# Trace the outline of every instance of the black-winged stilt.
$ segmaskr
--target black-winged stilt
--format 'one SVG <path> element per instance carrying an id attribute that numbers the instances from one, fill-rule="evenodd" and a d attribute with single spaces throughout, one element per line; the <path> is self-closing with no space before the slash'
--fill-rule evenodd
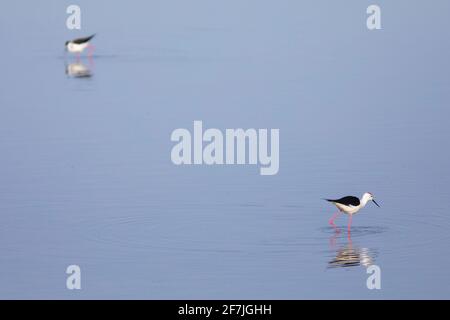
<path id="1" fill-rule="evenodd" d="M 338 199 L 334 200 L 330 199 L 324 199 L 334 204 L 340 210 L 336 214 L 335 213 L 329 221 L 330 224 L 334 226 L 334 221 L 338 216 L 341 212 L 345 213 L 349 215 L 348 232 L 350 232 L 352 222 L 352 218 L 353 214 L 355 214 L 364 207 L 369 201 L 373 201 L 378 207 L 380 207 L 376 201 L 371 193 L 367 192 L 362 196 L 361 200 L 354 196 L 348 196 Z"/>
<path id="2" fill-rule="evenodd" d="M 89 42 L 95 35 L 94 33 L 93 35 L 86 37 L 82 38 L 78 38 L 70 41 L 66 41 L 65 46 L 66 51 L 77 54 L 77 56 L 81 53 L 87 48 L 89 48 L 89 55 L 93 54 L 92 53 L 93 47 Z"/>

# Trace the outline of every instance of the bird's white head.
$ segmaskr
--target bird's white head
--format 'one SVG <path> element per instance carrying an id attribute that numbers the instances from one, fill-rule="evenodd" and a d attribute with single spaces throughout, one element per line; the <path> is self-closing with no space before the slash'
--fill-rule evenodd
<path id="1" fill-rule="evenodd" d="M 368 192 L 364 193 L 364 194 L 362 198 L 362 203 L 366 204 L 369 201 L 373 201 L 375 205 L 378 205 L 376 206 L 380 207 L 376 201 L 375 202 L 374 197 L 372 193 Z"/>

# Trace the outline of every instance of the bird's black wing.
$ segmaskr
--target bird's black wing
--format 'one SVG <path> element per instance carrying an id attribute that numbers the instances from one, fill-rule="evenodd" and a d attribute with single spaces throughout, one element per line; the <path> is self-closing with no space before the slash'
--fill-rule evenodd
<path id="1" fill-rule="evenodd" d="M 71 41 L 71 42 L 77 44 L 82 44 L 87 42 L 91 40 L 95 35 L 95 34 L 92 35 L 88 37 L 80 38 L 78 38 Z"/>
<path id="2" fill-rule="evenodd" d="M 360 205 L 360 201 L 357 197 L 351 196 L 347 196 L 342 198 L 334 200 L 330 199 L 326 199 L 327 201 L 337 203 L 348 206 L 358 206 Z"/>

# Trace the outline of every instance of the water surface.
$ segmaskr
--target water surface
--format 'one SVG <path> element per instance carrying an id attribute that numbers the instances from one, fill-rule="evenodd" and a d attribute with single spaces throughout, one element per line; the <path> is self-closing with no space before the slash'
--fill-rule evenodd
<path id="1" fill-rule="evenodd" d="M 449 139 L 450 65 L 448 1 L 377 1 L 382 8 L 382 31 L 368 31 L 365 25 L 367 1 L 349 1 L 344 5 L 330 1 L 161 1 L 124 3 L 78 1 L 82 8 L 82 31 L 69 31 L 65 27 L 67 1 L 44 1 L 33 3 L 18 1 L 3 4 L 0 19 L 1 60 L 0 97 L 0 298 L 164 298 L 177 299 L 218 298 L 249 299 L 352 298 L 450 298 L 449 249 L 450 165 Z M 260 176 L 257 166 L 174 166 L 170 160 L 170 133 L 177 128 L 192 128 L 194 120 L 202 120 L 205 128 L 280 128 L 280 172 L 274 176 Z M 346 216 L 338 219 L 339 234 L 326 222 L 336 210 L 321 198 L 361 194 L 367 191 L 374 193 L 381 209 L 370 204 L 354 218 L 351 237 L 346 234 Z M 93 61 L 63 55 L 63 43 L 68 39 L 97 32 Z M 82 269 L 82 291 L 67 291 L 65 268 L 74 263 Z M 382 270 L 382 290 L 368 290 L 366 267 L 376 263 Z"/>

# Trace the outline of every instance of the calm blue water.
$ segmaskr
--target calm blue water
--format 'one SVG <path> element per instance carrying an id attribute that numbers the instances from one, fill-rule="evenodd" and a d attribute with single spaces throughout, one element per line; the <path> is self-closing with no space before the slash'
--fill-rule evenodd
<path id="1" fill-rule="evenodd" d="M 0 93 L 0 298 L 211 298 L 288 298 L 450 298 L 449 247 L 450 178 L 449 125 L 450 80 L 449 1 L 376 1 L 382 8 L 382 31 L 369 31 L 366 27 L 366 7 L 374 1 L 295 1 L 134 1 L 125 5 L 108 1 L 76 1 L 82 7 L 82 31 L 65 29 L 66 7 L 74 1 L 51 1 L 35 3 L 16 1 L 3 4 L 0 13 L 1 68 Z M 205 128 L 280 128 L 280 172 L 274 176 L 260 176 L 257 166 L 174 166 L 170 159 L 170 135 L 175 128 L 192 128 L 194 120 L 202 120 Z M 346 237 L 346 216 L 338 219 L 339 234 L 326 224 L 335 209 L 320 198 L 362 194 L 368 190 L 375 195 L 382 208 L 370 204 L 354 218 L 351 238 Z M 65 73 L 76 58 L 62 54 L 64 41 L 96 32 L 94 60 L 80 59 L 90 77 L 76 78 Z M 66 290 L 66 268 L 73 263 L 82 269 L 82 290 Z M 375 264 L 382 269 L 381 291 L 366 289 L 366 266 Z"/>

